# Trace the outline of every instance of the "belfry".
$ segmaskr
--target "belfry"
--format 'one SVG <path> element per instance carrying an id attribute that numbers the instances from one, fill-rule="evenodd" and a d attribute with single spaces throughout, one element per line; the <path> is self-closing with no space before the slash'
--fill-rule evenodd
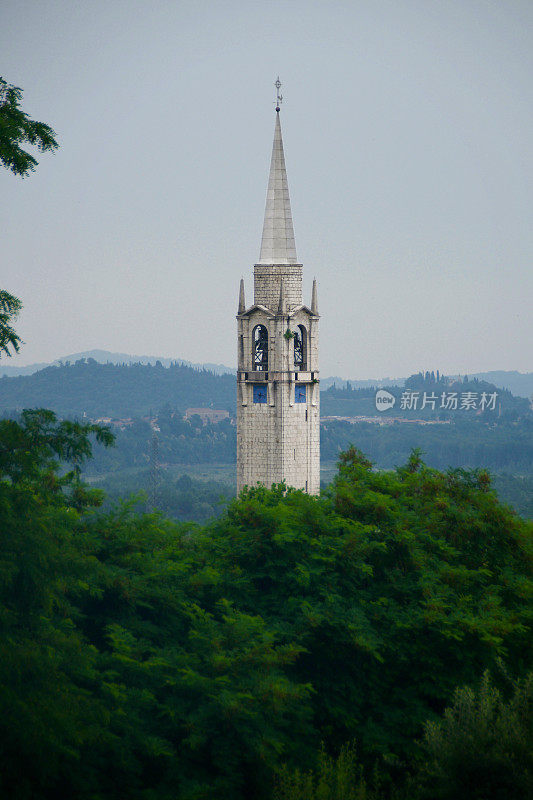
<path id="1" fill-rule="evenodd" d="M 241 278 L 237 319 L 238 333 L 237 406 L 237 490 L 260 483 L 268 487 L 283 481 L 288 486 L 316 494 L 320 486 L 320 431 L 318 367 L 318 322 L 317 286 L 314 280 L 310 307 L 302 303 L 302 265 L 297 259 L 280 121 L 280 84 L 278 78 L 275 128 L 260 256 L 254 268 L 254 297 L 252 306 L 246 307 L 244 282 Z"/>

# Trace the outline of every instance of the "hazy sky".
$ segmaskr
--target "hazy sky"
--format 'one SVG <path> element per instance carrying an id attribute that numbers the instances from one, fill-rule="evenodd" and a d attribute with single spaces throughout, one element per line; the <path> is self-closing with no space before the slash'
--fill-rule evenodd
<path id="1" fill-rule="evenodd" d="M 0 170 L 0 285 L 21 298 L 25 307 L 18 328 L 27 344 L 10 365 L 52 360 L 69 353 L 95 348 L 235 364 L 238 281 L 243 275 L 251 304 L 253 264 L 258 259 L 275 114 L 273 83 L 279 73 L 283 84 L 282 124 L 298 256 L 304 265 L 306 301 L 315 275 L 319 286 L 322 374 L 358 378 L 400 376 L 423 369 L 465 373 L 493 369 L 532 370 L 533 136 L 533 2 L 529 0 L 351 0 L 347 2 L 300 0 L 159 2 L 155 0 L 0 0 L 0 75 L 24 89 L 24 110 L 55 128 L 61 145 L 56 155 L 41 155 L 36 173 L 24 180 Z"/>

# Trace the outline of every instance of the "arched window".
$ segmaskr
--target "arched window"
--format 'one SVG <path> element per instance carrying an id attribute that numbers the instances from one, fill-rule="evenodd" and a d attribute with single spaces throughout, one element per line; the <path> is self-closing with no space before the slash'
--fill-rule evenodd
<path id="1" fill-rule="evenodd" d="M 267 328 L 263 325 L 258 325 L 253 329 L 252 340 L 252 367 L 254 371 L 268 371 L 268 333 Z"/>
<path id="2" fill-rule="evenodd" d="M 307 368 L 307 333 L 306 328 L 302 325 L 299 324 L 294 334 L 294 366 L 297 371 L 305 371 Z"/>

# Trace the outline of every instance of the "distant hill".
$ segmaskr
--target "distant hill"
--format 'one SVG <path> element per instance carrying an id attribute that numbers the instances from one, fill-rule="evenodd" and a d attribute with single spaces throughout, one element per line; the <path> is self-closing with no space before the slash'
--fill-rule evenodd
<path id="1" fill-rule="evenodd" d="M 52 362 L 40 362 L 25 366 L 12 366 L 7 363 L 7 358 L 0 362 L 0 377 L 4 376 L 13 377 L 31 375 L 47 367 L 76 362 L 81 359 L 92 359 L 99 363 L 126 364 L 133 364 L 137 363 L 154 365 L 160 362 L 165 368 L 175 363 L 201 370 L 205 369 L 218 375 L 227 374 L 235 374 L 235 368 L 210 362 L 196 363 L 180 358 L 172 359 L 158 356 L 136 355 L 96 349 L 64 356 Z M 494 385 L 499 388 L 507 389 L 514 395 L 531 399 L 533 392 L 533 372 L 523 373 L 516 371 L 489 371 L 489 372 L 470 374 L 469 379 L 477 379 Z M 403 386 L 406 378 L 398 378 L 348 379 L 338 376 L 321 377 L 322 391 L 334 386 L 340 389 L 350 386 L 354 389 Z M 462 380 L 463 376 L 455 375 L 454 377 Z"/>
<path id="2" fill-rule="evenodd" d="M 476 379 L 481 382 L 485 382 L 501 389 L 506 389 L 516 396 L 531 399 L 533 392 L 533 372 L 523 373 L 516 371 L 491 371 L 485 372 L 468 374 L 468 381 Z M 399 386 L 403 386 L 406 378 L 393 379 L 389 378 L 360 380 L 350 380 L 336 376 L 321 379 L 321 388 L 329 388 L 334 385 L 341 390 L 348 385 L 355 389 L 376 387 L 377 388 Z M 463 381 L 464 375 L 455 375 L 451 378 Z"/>
<path id="3" fill-rule="evenodd" d="M 168 406 L 183 412 L 186 408 L 198 406 L 226 409 L 234 416 L 236 394 L 235 377 L 230 374 L 217 375 L 210 371 L 174 363 L 165 368 L 160 361 L 155 364 L 102 364 L 93 359 L 79 359 L 75 363 L 47 367 L 31 375 L 0 378 L 0 410 L 6 412 L 31 407 L 44 407 L 52 409 L 61 415 L 86 415 L 92 418 L 104 416 L 119 417 L 142 416 Z"/>
<path id="4" fill-rule="evenodd" d="M 138 363 L 155 365 L 159 361 L 165 368 L 175 363 L 197 369 L 205 369 L 217 374 L 235 374 L 235 369 L 220 364 L 208 363 L 196 363 L 178 358 L 173 359 L 155 356 L 139 355 L 134 355 L 95 349 L 65 356 L 52 362 L 31 364 L 26 366 L 11 366 L 0 362 L 0 377 L 4 376 L 15 377 L 25 375 L 30 375 L 49 366 L 57 366 L 68 363 L 74 363 L 82 359 L 92 359 L 99 363 L 126 364 Z"/>
<path id="5" fill-rule="evenodd" d="M 530 399 L 533 394 L 533 372 L 527 373 L 523 373 L 516 371 L 488 371 L 467 376 L 470 378 L 476 378 L 482 381 L 486 381 L 498 387 L 509 390 L 513 395 Z"/>
<path id="6" fill-rule="evenodd" d="M 64 416 L 85 414 L 89 417 L 137 417 L 156 412 L 165 407 L 183 412 L 190 407 L 210 407 L 227 410 L 234 417 L 236 409 L 236 394 L 235 375 L 228 373 L 216 374 L 212 371 L 172 362 L 167 367 L 158 359 L 154 364 L 126 363 L 101 363 L 91 358 L 81 358 L 72 363 L 67 362 L 40 370 L 31 375 L 0 378 L 0 411 L 9 412 L 30 407 L 47 407 Z M 397 400 L 393 408 L 381 413 L 382 417 L 396 417 L 446 419 L 457 417 L 473 418 L 479 409 L 443 411 L 440 402 L 441 392 L 457 391 L 459 398 L 463 392 L 474 392 L 478 400 L 482 392 L 492 392 L 498 387 L 477 379 L 450 384 L 445 377 L 438 383 L 419 374 L 406 379 L 405 387 L 418 392 L 419 402 L 410 409 L 402 409 L 400 399 L 403 389 L 396 385 L 387 385 Z M 337 385 L 321 392 L 321 411 L 323 416 L 376 416 L 375 389 L 371 387 L 356 388 L 355 382 L 341 388 Z M 498 406 L 482 415 L 489 421 L 502 414 L 530 414 L 528 400 L 515 397 L 507 390 L 498 390 Z M 424 391 L 435 392 L 439 399 L 432 407 L 421 408 Z"/>
<path id="7" fill-rule="evenodd" d="M 0 377 L 6 376 L 11 377 L 15 377 L 32 374 L 51 365 L 51 363 L 43 362 L 39 362 L 24 366 L 12 366 L 6 365 L 7 359 L 3 359 L 0 366 Z M 54 362 L 55 364 L 60 362 Z"/>

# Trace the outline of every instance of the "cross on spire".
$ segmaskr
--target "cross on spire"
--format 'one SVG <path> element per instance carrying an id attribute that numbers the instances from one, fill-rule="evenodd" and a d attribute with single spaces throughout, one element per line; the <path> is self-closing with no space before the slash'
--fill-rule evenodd
<path id="1" fill-rule="evenodd" d="M 276 112 L 278 112 L 279 114 L 280 108 L 280 104 L 281 104 L 283 100 L 283 96 L 281 95 L 280 90 L 282 85 L 278 76 L 276 81 L 274 85 L 275 85 L 276 91 Z"/>

